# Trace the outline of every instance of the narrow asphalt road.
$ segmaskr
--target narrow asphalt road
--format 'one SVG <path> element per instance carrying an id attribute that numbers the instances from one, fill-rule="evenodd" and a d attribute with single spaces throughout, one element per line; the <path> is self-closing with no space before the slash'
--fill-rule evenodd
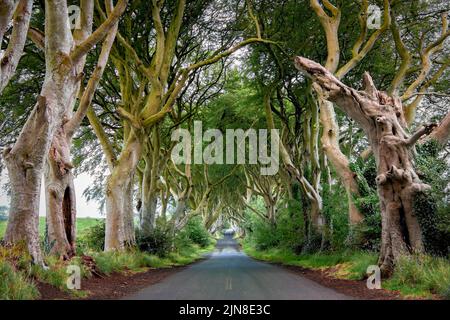
<path id="1" fill-rule="evenodd" d="M 134 294 L 125 298 L 136 300 L 317 300 L 338 300 L 351 298 L 277 266 L 253 260 L 238 249 L 238 245 L 229 234 L 222 239 L 218 241 L 216 250 L 212 253 L 208 259 L 192 266 Z"/>

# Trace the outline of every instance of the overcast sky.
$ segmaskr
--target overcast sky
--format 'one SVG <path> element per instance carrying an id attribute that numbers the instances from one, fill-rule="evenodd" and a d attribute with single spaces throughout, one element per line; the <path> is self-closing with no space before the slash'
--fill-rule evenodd
<path id="1" fill-rule="evenodd" d="M 99 211 L 98 207 L 99 207 L 98 203 L 94 201 L 88 202 L 85 199 L 82 195 L 84 190 L 91 184 L 93 183 L 92 178 L 88 174 L 84 173 L 75 178 L 75 183 L 77 206 L 77 217 L 93 217 L 97 218 L 102 216 Z M 40 207 L 39 212 L 40 216 L 45 216 L 46 212 L 44 185 L 42 182 L 40 202 Z M 2 187 L 0 190 L 0 206 L 9 206 L 9 198 Z M 0 180 L 1 181 L 0 185 L 3 186 L 4 182 L 6 181 L 5 177 L 6 173 L 4 172 Z"/>

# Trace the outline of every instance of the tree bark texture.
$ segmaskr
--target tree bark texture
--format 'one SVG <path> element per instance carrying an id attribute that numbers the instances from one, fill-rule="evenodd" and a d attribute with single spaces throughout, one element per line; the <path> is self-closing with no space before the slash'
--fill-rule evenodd
<path id="1" fill-rule="evenodd" d="M 73 136 L 80 125 L 87 112 L 106 67 L 119 24 L 115 24 L 103 42 L 102 49 L 95 69 L 81 97 L 78 108 L 74 114 L 73 109 L 80 89 L 80 85 L 76 87 L 71 100 L 67 102 L 67 108 L 64 120 L 54 136 L 47 160 L 47 170 L 45 176 L 47 207 L 47 242 L 50 246 L 50 253 L 58 255 L 64 259 L 69 258 L 75 253 L 76 234 L 75 230 L 76 218 L 76 197 L 74 187 L 73 165 L 71 163 L 71 148 Z M 75 32 L 75 42 L 79 44 L 85 41 L 92 33 L 92 19 L 94 8 L 93 2 L 85 0 L 82 9 L 82 28 Z M 85 63 L 85 58 L 78 64 L 78 73 L 83 71 Z M 69 207 L 71 211 L 71 219 L 67 219 L 65 211 Z M 112 2 L 109 6 L 109 14 L 112 9 Z"/>
<path id="2" fill-rule="evenodd" d="M 118 250 L 122 250 L 135 244 L 133 198 L 133 192 L 135 172 L 138 162 L 141 157 L 141 143 L 134 133 L 131 133 L 121 154 L 121 155 L 107 180 L 106 195 L 106 204 L 107 216 L 106 220 L 105 251 Z"/>
<path id="3" fill-rule="evenodd" d="M 369 74 L 365 74 L 363 79 L 364 91 L 358 91 L 343 84 L 325 68 L 319 64 L 305 58 L 297 57 L 295 61 L 296 67 L 305 73 L 313 79 L 315 88 L 319 95 L 323 95 L 326 99 L 335 103 L 365 131 L 377 162 L 377 182 L 382 218 L 382 242 L 379 263 L 384 274 L 390 274 L 397 259 L 404 254 L 424 251 L 421 229 L 413 209 L 413 200 L 415 195 L 430 188 L 421 182 L 414 169 L 410 150 L 419 138 L 430 133 L 435 125 L 425 126 L 410 137 L 406 132 L 406 123 L 400 99 L 388 96 L 385 92 L 381 92 L 376 89 Z"/>
<path id="4" fill-rule="evenodd" d="M 41 93 L 36 104 L 18 138 L 14 146 L 6 150 L 4 156 L 10 177 L 12 193 L 9 220 L 5 236 L 5 241 L 11 243 L 25 241 L 35 263 L 39 264 L 43 263 L 42 255 L 39 243 L 38 227 L 39 219 L 39 201 L 41 182 L 45 158 L 49 151 L 52 138 L 63 118 L 66 104 L 70 99 L 79 81 L 79 76 L 76 71 L 76 66 L 69 57 L 73 44 L 73 40 L 69 26 L 66 22 L 68 14 L 66 2 L 52 2 L 46 0 L 46 74 Z"/>

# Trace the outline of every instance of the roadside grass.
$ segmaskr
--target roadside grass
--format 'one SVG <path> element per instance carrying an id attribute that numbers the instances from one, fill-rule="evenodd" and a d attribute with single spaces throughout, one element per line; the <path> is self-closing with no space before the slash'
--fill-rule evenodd
<path id="1" fill-rule="evenodd" d="M 105 252 L 95 253 L 92 255 L 99 270 L 107 275 L 110 274 L 120 272 L 141 272 L 146 270 L 149 268 L 170 268 L 176 266 L 182 266 L 192 263 L 200 258 L 206 253 L 212 250 L 215 245 L 211 245 L 205 248 L 201 248 L 196 245 L 187 246 L 184 248 L 175 252 L 170 253 L 166 256 L 162 257 L 137 251 L 119 252 Z"/>
<path id="2" fill-rule="evenodd" d="M 414 298 L 419 297 L 431 298 L 433 294 L 441 296 L 446 299 L 450 299 L 450 261 L 445 258 L 432 257 L 425 255 L 416 255 L 414 256 L 401 258 L 397 263 L 395 271 L 391 278 L 383 283 L 383 287 L 389 290 L 399 290 L 403 296 Z"/>
<path id="3" fill-rule="evenodd" d="M 0 221 L 0 239 L 2 239 L 6 231 L 7 221 Z"/>
<path id="4" fill-rule="evenodd" d="M 92 275 L 83 264 L 79 255 L 68 261 L 63 261 L 53 256 L 45 256 L 46 268 L 31 264 L 31 259 L 20 246 L 10 247 L 0 247 L 0 300 L 28 300 L 39 298 L 39 292 L 36 286 L 35 281 L 49 284 L 70 295 L 75 298 L 87 297 L 88 292 L 80 290 L 68 290 L 67 285 L 68 274 L 66 269 L 70 265 L 80 266 L 82 278 L 88 278 Z M 202 248 L 194 244 L 187 244 L 182 248 L 164 257 L 160 257 L 135 250 L 123 252 L 89 252 L 101 272 L 107 275 L 114 273 L 134 273 L 143 272 L 151 268 L 168 268 L 190 264 L 199 259 L 206 253 L 211 251 L 215 246 L 212 242 L 208 247 Z M 78 231 L 82 231 L 84 227 L 97 223 L 94 219 L 88 219 Z"/>
<path id="5" fill-rule="evenodd" d="M 418 255 L 416 256 L 402 258 L 397 264 L 394 273 L 391 278 L 383 281 L 381 286 L 385 289 L 400 292 L 402 296 L 409 298 L 430 298 L 437 295 L 446 299 L 450 299 L 450 259 L 434 257 L 423 255 Z M 354 251 L 347 251 L 332 253 L 321 253 L 302 255 L 297 255 L 287 249 L 279 249 L 275 248 L 263 251 L 258 251 L 248 243 L 244 243 L 243 248 L 248 255 L 256 259 L 271 262 L 302 267 L 312 269 L 324 270 L 330 275 L 337 278 L 352 280 L 362 280 L 366 278 L 366 271 L 368 266 L 377 264 L 378 255 L 372 252 Z"/>
<path id="6" fill-rule="evenodd" d="M 0 300 L 30 300 L 39 297 L 39 293 L 35 285 L 31 280 L 30 274 L 27 268 L 30 264 L 31 259 L 29 255 L 23 253 L 23 246 L 17 244 L 17 246 L 5 248 L 0 246 Z"/>
<path id="7" fill-rule="evenodd" d="M 68 277 L 69 275 L 67 271 L 68 266 L 78 266 L 81 271 L 81 278 L 87 278 L 91 276 L 89 271 L 85 267 L 82 263 L 80 257 L 75 257 L 68 261 L 62 261 L 56 257 L 52 256 L 47 256 L 44 258 L 47 268 L 43 269 L 41 266 L 33 265 L 31 267 L 30 274 L 37 280 L 41 282 L 49 284 L 57 288 L 62 291 L 67 293 L 74 297 L 82 298 L 87 296 L 88 292 L 81 290 L 72 290 L 68 289 L 67 284 Z"/>
<path id="8" fill-rule="evenodd" d="M 35 285 L 24 272 L 15 270 L 11 264 L 5 261 L 0 261 L 0 300 L 31 300 L 35 299 L 39 297 L 39 293 Z"/>

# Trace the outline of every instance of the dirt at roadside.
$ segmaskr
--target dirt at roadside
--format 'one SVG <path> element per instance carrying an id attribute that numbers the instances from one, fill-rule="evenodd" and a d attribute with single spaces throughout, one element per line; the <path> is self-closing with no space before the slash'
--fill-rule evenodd
<path id="1" fill-rule="evenodd" d="M 85 291 L 90 295 L 84 300 L 98 300 L 119 299 L 146 287 L 159 282 L 169 276 L 186 268 L 185 266 L 181 267 L 176 267 L 161 269 L 150 269 L 147 271 L 139 273 L 115 273 L 102 278 L 98 277 L 94 277 L 82 280 L 82 286 L 81 290 Z M 42 283 L 37 283 L 38 290 L 40 291 L 41 296 L 40 300 L 58 300 L 77 299 L 70 295 L 48 284 Z"/>
<path id="2" fill-rule="evenodd" d="M 324 286 L 335 290 L 340 293 L 359 299 L 366 300 L 402 300 L 404 299 L 399 292 L 390 291 L 382 289 L 378 290 L 371 290 L 367 288 L 366 281 L 361 281 L 341 279 L 331 277 L 326 270 L 315 270 L 294 266 L 280 265 L 284 268 L 294 273 L 314 281 Z"/>

